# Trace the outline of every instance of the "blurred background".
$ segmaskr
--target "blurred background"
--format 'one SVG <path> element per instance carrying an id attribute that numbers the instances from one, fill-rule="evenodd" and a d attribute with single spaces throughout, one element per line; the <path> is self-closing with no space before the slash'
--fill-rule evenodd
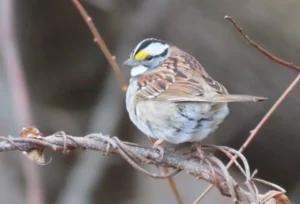
<path id="1" fill-rule="evenodd" d="M 296 76 L 296 72 L 275 64 L 246 43 L 230 23 L 223 19 L 225 15 L 230 15 L 241 25 L 249 36 L 273 54 L 295 64 L 300 64 L 300 25 L 300 0 L 275 0 L 271 1 L 259 0 L 212 0 L 208 1 L 188 0 L 88 0 L 81 2 L 92 17 L 97 27 L 120 66 L 138 42 L 147 37 L 161 38 L 174 44 L 193 55 L 202 63 L 211 76 L 226 86 L 231 93 L 250 94 L 269 97 L 268 101 L 261 103 L 230 104 L 231 113 L 215 134 L 208 138 L 206 142 L 230 146 L 238 149 L 261 118 Z M 100 132 L 111 135 L 117 135 L 120 139 L 150 145 L 148 139 L 132 125 L 125 109 L 125 95 L 102 53 L 98 48 L 86 24 L 70 0 L 30 1 L 2 0 L 0 6 L 0 134 L 18 136 L 22 127 L 29 125 L 35 125 L 46 135 L 62 130 L 72 135 L 83 135 L 94 132 Z M 41 166 L 32 165 L 22 159 L 19 152 L 0 153 L 0 190 L 1 203 L 35 203 L 56 204 L 125 203 L 176 203 L 166 180 L 156 180 L 145 176 L 135 170 L 118 156 L 103 157 L 99 152 L 78 151 L 66 156 L 50 151 L 46 154 L 54 160 L 49 165 Z M 300 107 L 300 84 L 293 91 L 271 117 L 245 152 L 252 168 L 258 170 L 257 176 L 277 184 L 286 189 L 290 199 L 295 203 L 300 203 Z M 185 203 L 192 203 L 208 184 L 181 172 L 175 179 Z M 213 190 L 204 198 L 203 203 L 231 203 L 231 200 L 220 196 L 217 190 Z M 33 173 L 40 176 L 40 187 L 37 175 L 32 185 L 27 183 L 26 175 Z M 25 199 L 27 193 L 33 193 L 37 200 L 31 202 Z M 130 70 L 121 66 L 121 70 L 128 80 Z"/>

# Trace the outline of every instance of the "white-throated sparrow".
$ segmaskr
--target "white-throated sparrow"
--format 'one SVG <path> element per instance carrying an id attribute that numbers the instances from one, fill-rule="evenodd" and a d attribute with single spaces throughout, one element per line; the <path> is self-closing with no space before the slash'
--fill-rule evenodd
<path id="1" fill-rule="evenodd" d="M 198 61 L 192 56 L 181 50 L 175 46 L 158 39 L 148 38 L 139 43 L 131 54 L 129 59 L 123 64 L 131 67 L 131 77 L 126 96 L 126 106 L 131 120 L 144 134 L 157 140 L 156 146 L 163 141 L 165 141 L 176 144 L 186 142 L 200 141 L 217 129 L 219 125 L 229 113 L 227 102 L 255 102 L 264 100 L 267 98 L 247 95 L 232 95 L 228 93 L 225 87 L 210 77 Z"/>

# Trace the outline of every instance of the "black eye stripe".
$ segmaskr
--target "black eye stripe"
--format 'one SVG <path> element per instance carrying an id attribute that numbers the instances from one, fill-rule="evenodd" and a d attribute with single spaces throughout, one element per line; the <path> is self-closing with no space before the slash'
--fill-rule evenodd
<path id="1" fill-rule="evenodd" d="M 166 56 L 168 52 L 168 48 L 164 50 L 165 51 L 158 56 Z"/>
<path id="2" fill-rule="evenodd" d="M 153 56 L 148 55 L 145 59 L 145 60 L 149 61 L 153 59 Z"/>

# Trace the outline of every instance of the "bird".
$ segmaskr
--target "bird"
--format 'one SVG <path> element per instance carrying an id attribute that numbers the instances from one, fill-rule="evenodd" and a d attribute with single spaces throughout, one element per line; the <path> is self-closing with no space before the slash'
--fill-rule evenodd
<path id="1" fill-rule="evenodd" d="M 178 144 L 188 142 L 193 142 L 200 145 L 201 141 L 217 129 L 229 113 L 228 102 L 256 102 L 268 99 L 263 97 L 248 95 L 229 94 L 225 87 L 210 76 L 196 58 L 172 44 L 160 39 L 152 38 L 146 38 L 137 44 L 127 60 L 122 64 L 131 68 L 129 84 L 126 94 L 126 107 L 130 119 L 139 130 L 149 137 L 156 140 L 153 147 L 160 149 L 163 152 L 161 145 L 164 141 L 174 144 Z"/>

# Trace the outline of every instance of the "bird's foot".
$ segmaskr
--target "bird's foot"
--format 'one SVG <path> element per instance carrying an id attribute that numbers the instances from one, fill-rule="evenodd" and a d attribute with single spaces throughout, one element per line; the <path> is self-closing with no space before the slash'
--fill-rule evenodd
<path id="1" fill-rule="evenodd" d="M 164 154 L 164 149 L 161 145 L 164 141 L 161 139 L 157 140 L 156 140 L 153 145 L 152 147 L 155 149 L 159 150 L 159 155 L 160 153 L 159 160 L 160 161 L 162 161 Z"/>
<path id="2" fill-rule="evenodd" d="M 196 142 L 195 145 L 195 147 L 197 151 L 197 155 L 202 161 L 204 158 L 204 154 L 202 150 L 201 149 L 201 143 L 200 142 Z"/>

